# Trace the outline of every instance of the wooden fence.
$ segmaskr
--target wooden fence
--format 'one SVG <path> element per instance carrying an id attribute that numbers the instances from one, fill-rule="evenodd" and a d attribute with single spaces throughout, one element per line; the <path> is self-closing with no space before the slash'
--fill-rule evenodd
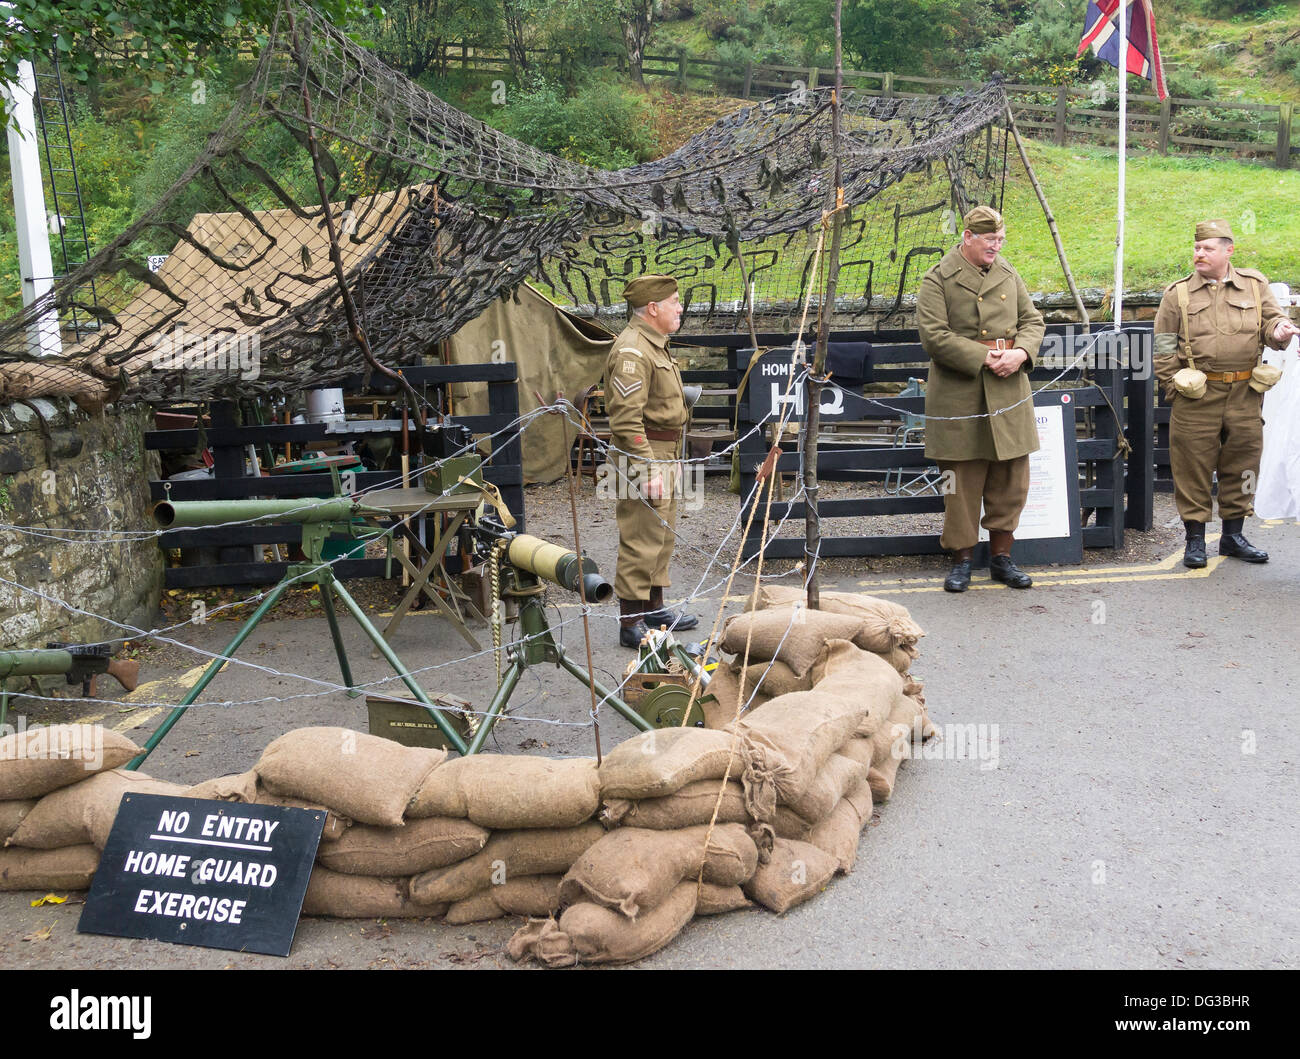
<path id="1" fill-rule="evenodd" d="M 1300 163 L 1300 134 L 1295 103 L 1267 104 L 1175 97 L 1159 101 L 1154 95 L 1130 94 L 1128 145 L 1168 153 L 1230 152 L 1241 160 L 1266 161 L 1284 170 Z M 1100 81 L 1094 86 L 1008 84 L 1004 86 L 1019 126 L 1029 135 L 1056 143 L 1118 143 L 1118 123 L 1115 88 Z M 681 90 L 711 90 L 748 100 L 825 86 L 834 69 L 748 63 L 741 66 L 680 51 L 674 54 L 648 54 L 643 57 L 643 77 L 669 83 Z M 845 85 L 864 95 L 894 98 L 919 98 L 968 89 L 979 83 L 973 80 L 930 78 L 886 72 L 844 70 Z M 514 72 L 508 56 L 454 44 L 448 48 L 448 68 L 468 74 L 508 79 Z M 543 67 L 554 60 L 548 50 L 529 51 L 530 59 Z M 612 51 L 604 56 L 607 62 L 625 69 L 626 54 Z"/>

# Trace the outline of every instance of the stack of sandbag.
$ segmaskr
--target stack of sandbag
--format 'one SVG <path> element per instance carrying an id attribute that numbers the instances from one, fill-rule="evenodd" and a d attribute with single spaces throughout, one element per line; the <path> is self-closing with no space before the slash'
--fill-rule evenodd
<path id="1" fill-rule="evenodd" d="M 604 832 L 591 819 L 598 808 L 599 788 L 594 760 L 555 760 L 528 756 L 482 755 L 448 761 L 446 751 L 406 747 L 385 739 L 340 728 L 311 728 L 292 731 L 271 743 L 251 772 L 209 781 L 187 791 L 189 796 L 326 810 L 326 822 L 304 903 L 304 914 L 354 918 L 447 916 L 449 922 L 464 923 L 510 914 L 543 915 L 556 910 L 559 879 L 581 852 Z"/>
<path id="2" fill-rule="evenodd" d="M 852 735 L 837 751 L 840 756 L 849 758 L 868 768 L 867 777 L 873 799 L 877 803 L 886 801 L 892 794 L 899 763 L 910 754 L 911 743 L 931 738 L 936 731 L 927 714 L 923 699 L 908 693 L 908 682 L 884 662 L 880 655 L 865 651 L 849 641 L 831 641 L 814 669 L 817 690 L 854 693 L 856 689 L 871 688 L 870 698 L 879 705 L 870 711 Z"/>
<path id="3" fill-rule="evenodd" d="M 758 865 L 758 849 L 743 825 L 731 823 L 666 830 L 622 827 L 603 835 L 578 858 L 559 884 L 559 900 L 564 909 L 557 921 L 531 922 L 512 937 L 507 950 L 517 961 L 531 955 L 549 966 L 567 966 L 576 963 L 624 963 L 647 956 L 670 942 L 694 915 L 729 911 L 748 905 L 742 887 L 754 874 Z"/>
<path id="4" fill-rule="evenodd" d="M 155 780 L 143 774 L 121 768 L 142 751 L 132 741 L 114 731 L 93 725 L 55 725 L 27 729 L 0 739 L 0 873 L 0 890 L 76 890 L 89 888 L 124 793 L 179 794 L 184 787 Z"/>
<path id="5" fill-rule="evenodd" d="M 765 643 L 779 639 L 792 618 L 801 626 L 813 622 L 814 628 L 825 633 L 825 639 L 848 638 L 862 649 L 880 655 L 905 677 L 919 654 L 918 642 L 926 633 L 912 618 L 907 608 L 887 600 L 860 593 L 820 591 L 818 611 L 808 611 L 802 606 L 806 600 L 806 590 L 798 586 L 769 585 L 760 588 L 756 599 L 751 600 L 751 615 L 771 610 L 789 612 L 798 605 L 804 613 L 788 616 L 784 623 L 774 616 L 754 620 L 751 640 Z M 723 648 L 733 653 L 740 654 L 751 623 L 745 614 L 730 620 L 725 631 Z M 838 631 L 828 615 L 855 619 L 857 623 L 849 632 Z M 775 652 L 756 654 L 751 644 L 750 660 L 775 658 Z M 787 652 L 783 646 L 782 657 L 784 661 Z"/>

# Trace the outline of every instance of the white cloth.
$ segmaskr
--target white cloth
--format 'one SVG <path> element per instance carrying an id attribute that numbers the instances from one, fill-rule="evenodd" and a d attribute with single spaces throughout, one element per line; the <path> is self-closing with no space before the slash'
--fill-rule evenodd
<path id="1" fill-rule="evenodd" d="M 1265 349 L 1265 361 L 1283 368 L 1281 380 L 1264 395 L 1263 406 L 1264 425 L 1262 459 L 1254 504 L 1256 516 L 1265 519 L 1300 519 L 1300 337 L 1296 337 L 1284 351 Z M 1285 284 L 1274 283 L 1271 289 L 1284 309 L 1290 302 L 1290 290 Z"/>

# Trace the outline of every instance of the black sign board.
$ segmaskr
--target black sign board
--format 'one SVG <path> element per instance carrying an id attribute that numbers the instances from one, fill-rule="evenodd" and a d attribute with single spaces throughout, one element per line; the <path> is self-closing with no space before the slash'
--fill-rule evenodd
<path id="1" fill-rule="evenodd" d="M 322 811 L 129 793 L 123 798 L 78 925 L 78 931 L 288 956 L 326 816 Z"/>
<path id="2" fill-rule="evenodd" d="M 759 357 L 750 369 L 744 392 L 748 407 L 747 421 L 756 423 L 784 417 L 788 423 L 803 422 L 808 397 L 806 381 L 789 386 L 793 350 L 788 347 L 770 350 Z M 857 420 L 885 414 L 881 404 L 865 398 L 851 390 L 832 385 L 823 388 L 820 398 L 820 412 L 823 420 Z M 794 365 L 796 376 L 804 371 L 805 364 Z"/>

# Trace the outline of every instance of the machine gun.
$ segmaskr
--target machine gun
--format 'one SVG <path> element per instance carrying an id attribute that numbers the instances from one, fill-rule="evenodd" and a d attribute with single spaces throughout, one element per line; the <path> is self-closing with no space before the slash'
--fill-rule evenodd
<path id="1" fill-rule="evenodd" d="M 0 727 L 7 722 L 8 692 L 5 682 L 9 676 L 65 675 L 68 685 L 82 684 L 82 697 L 95 698 L 95 681 L 99 674 L 108 673 L 128 692 L 136 690 L 139 667 L 138 661 L 114 658 L 111 644 L 74 644 L 53 642 L 47 644 L 45 649 L 0 651 Z"/>
<path id="2" fill-rule="evenodd" d="M 150 511 L 159 528 L 192 528 L 233 522 L 295 524 L 302 526 L 302 549 L 306 562 L 289 565 L 282 580 L 264 597 L 259 606 L 176 706 L 168 714 L 146 742 L 142 752 L 125 767 L 137 769 L 263 619 L 280 600 L 291 584 L 317 584 L 345 685 L 351 698 L 359 696 L 342 640 L 334 602 L 336 596 L 421 705 L 427 711 L 451 747 L 464 754 L 467 747 L 458 730 L 465 725 L 446 717 L 412 678 L 408 670 L 334 574 L 334 567 L 322 558 L 325 541 L 333 535 L 365 539 L 384 535 L 384 529 L 366 520 L 389 514 L 386 509 L 363 503 L 363 499 L 338 495 L 326 499 L 159 502 Z M 437 503 L 436 498 L 428 497 L 429 507 Z"/>
<path id="3" fill-rule="evenodd" d="M 651 679 L 634 683 L 643 707 L 636 709 L 567 656 L 563 646 L 556 641 L 546 615 L 543 598 L 548 582 L 580 595 L 585 603 L 605 603 L 613 597 L 614 588 L 601 576 L 593 559 L 531 535 L 512 532 L 500 521 L 487 515 L 462 528 L 460 544 L 462 562 L 487 564 L 493 602 L 493 642 L 498 658 L 498 689 L 469 745 L 470 754 L 480 749 L 529 664 L 551 663 L 569 672 L 640 730 L 680 725 L 685 702 L 676 694 L 671 703 L 653 695 L 658 684 L 681 685 L 668 674 L 667 658 L 676 657 L 680 670 L 693 678 L 700 672 L 698 664 L 668 633 L 659 633 L 656 650 L 642 657 L 639 669 Z M 518 635 L 503 651 L 508 667 L 500 671 L 502 622 L 507 618 L 517 621 Z M 693 706 L 689 723 L 703 725 L 703 715 L 697 704 Z"/>

